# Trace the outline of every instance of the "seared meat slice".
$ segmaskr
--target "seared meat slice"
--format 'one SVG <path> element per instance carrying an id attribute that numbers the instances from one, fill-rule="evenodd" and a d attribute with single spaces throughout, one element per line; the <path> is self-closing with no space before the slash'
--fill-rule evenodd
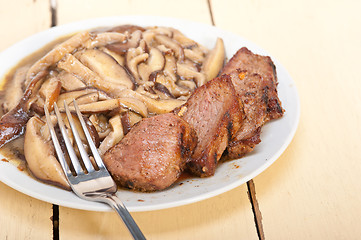
<path id="1" fill-rule="evenodd" d="M 239 98 L 236 95 L 235 89 L 229 76 L 225 75 L 214 79 L 202 86 L 196 89 L 185 104 L 176 111 L 186 121 L 195 129 L 198 137 L 198 142 L 190 161 L 187 165 L 190 171 L 194 174 L 203 177 L 214 175 L 217 164 L 227 146 L 229 141 L 239 129 L 243 119 L 243 114 L 241 110 Z"/>
<path id="2" fill-rule="evenodd" d="M 243 104 L 243 108 L 245 115 L 245 120 L 241 128 L 230 142 L 227 150 L 230 158 L 237 158 L 241 157 L 245 154 L 252 151 L 255 146 L 261 141 L 260 136 L 261 128 L 266 122 L 270 120 L 268 104 L 270 96 L 273 83 L 270 79 L 265 79 L 260 75 L 256 73 L 250 73 L 246 71 L 237 70 L 229 74 L 231 78 L 237 93 Z"/>
<path id="3" fill-rule="evenodd" d="M 282 117 L 284 111 L 281 106 L 281 103 L 278 97 L 277 92 L 277 79 L 276 68 L 273 62 L 269 56 L 264 56 L 258 55 L 253 53 L 245 47 L 244 47 L 237 51 L 237 52 L 224 67 L 221 74 L 229 74 L 234 71 L 238 69 L 247 71 L 250 73 L 257 73 L 262 77 L 263 81 L 267 81 L 267 87 L 266 91 L 265 96 L 267 96 L 267 115 L 269 119 L 276 119 Z"/>
<path id="4" fill-rule="evenodd" d="M 194 149 L 197 142 L 196 134 L 189 124 L 173 113 L 168 113 L 144 119 L 132 127 L 128 134 L 115 146 L 105 153 L 103 159 L 108 169 L 114 178 L 120 185 L 133 189 L 144 191 L 152 191 L 165 189 L 173 184 L 178 178 Z"/>

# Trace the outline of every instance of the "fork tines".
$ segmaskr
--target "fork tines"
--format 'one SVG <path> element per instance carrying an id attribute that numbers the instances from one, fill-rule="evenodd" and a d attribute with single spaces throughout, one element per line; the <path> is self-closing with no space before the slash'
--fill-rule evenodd
<path id="1" fill-rule="evenodd" d="M 56 103 L 54 103 L 54 111 L 56 115 L 58 121 L 58 125 L 64 140 L 68 154 L 70 158 L 72 164 L 76 175 L 79 175 L 96 171 L 84 147 L 73 119 L 72 115 L 66 102 L 64 100 L 64 107 L 67 118 L 74 138 L 82 160 L 83 165 L 79 160 L 76 154 L 72 145 L 66 129 L 60 112 L 58 107 Z M 73 174 L 68 165 L 65 156 L 63 152 L 51 121 L 49 112 L 47 108 L 48 107 L 44 107 L 46 117 L 46 121 L 49 128 L 50 132 L 58 158 L 62 167 L 68 178 L 74 175 Z M 82 115 L 75 100 L 73 100 L 74 108 L 85 135 L 93 156 L 98 168 L 104 170 L 105 167 L 101 158 L 93 141 L 85 123 Z M 85 169 L 84 172 L 82 165 Z"/>

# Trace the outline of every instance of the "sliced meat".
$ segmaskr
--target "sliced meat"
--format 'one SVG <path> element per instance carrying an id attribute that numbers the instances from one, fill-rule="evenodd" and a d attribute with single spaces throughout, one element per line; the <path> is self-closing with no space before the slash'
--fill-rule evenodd
<path id="1" fill-rule="evenodd" d="M 270 120 L 268 105 L 271 93 L 270 89 L 272 88 L 273 82 L 269 79 L 265 79 L 257 73 L 250 73 L 246 71 L 237 70 L 229 74 L 231 78 L 237 93 L 243 104 L 243 108 L 245 115 L 245 120 L 242 126 L 235 136 L 230 142 L 227 150 L 230 158 L 238 158 L 243 156 L 247 153 L 252 151 L 255 146 L 261 141 L 260 136 L 261 128 L 266 122 Z"/>
<path id="2" fill-rule="evenodd" d="M 237 51 L 237 52 L 224 67 L 221 74 L 229 74 L 234 71 L 238 69 L 245 70 L 250 73 L 256 73 L 260 75 L 264 81 L 269 81 L 267 84 L 267 93 L 265 94 L 267 97 L 267 115 L 269 119 L 276 119 L 282 117 L 284 111 L 281 106 L 281 103 L 278 97 L 277 92 L 277 87 L 278 83 L 277 79 L 276 68 L 272 60 L 269 56 L 264 56 L 258 55 L 253 53 L 245 47 L 244 47 Z"/>
<path id="3" fill-rule="evenodd" d="M 202 86 L 196 89 L 185 104 L 175 111 L 194 128 L 197 134 L 198 138 L 197 146 L 190 160 L 187 164 L 190 171 L 197 176 L 206 177 L 214 175 L 218 161 L 222 155 L 228 144 L 229 139 L 231 139 L 239 129 L 243 119 L 243 115 L 241 109 L 239 99 L 236 95 L 235 89 L 229 76 L 225 75 L 214 79 Z"/>
<path id="4" fill-rule="evenodd" d="M 149 191 L 162 190 L 170 186 L 176 181 L 183 170 L 187 161 L 193 152 L 197 141 L 196 133 L 189 125 L 189 124 L 173 113 L 168 113 L 144 119 L 132 127 L 128 134 L 115 146 L 105 153 L 103 159 L 108 169 L 116 181 L 122 186 L 142 191 Z"/>

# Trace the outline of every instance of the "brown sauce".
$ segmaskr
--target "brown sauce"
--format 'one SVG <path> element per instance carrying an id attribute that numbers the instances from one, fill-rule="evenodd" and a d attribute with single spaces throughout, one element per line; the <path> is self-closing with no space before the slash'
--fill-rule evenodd
<path id="1" fill-rule="evenodd" d="M 0 118 L 5 114 L 3 110 L 3 104 L 6 100 L 5 97 L 5 93 L 7 86 L 11 85 L 15 73 L 18 68 L 28 65 L 32 65 L 39 59 L 52 49 L 54 48 L 54 46 L 70 37 L 71 36 L 63 36 L 47 44 L 43 47 L 28 56 L 25 57 L 8 72 L 5 75 L 0 77 Z M 3 157 L 2 156 L 2 161 L 7 161 L 16 166 L 21 171 L 27 172 L 26 163 L 24 155 L 24 136 L 22 136 L 17 139 L 13 140 L 5 145 L 0 149 L 0 153 Z"/>

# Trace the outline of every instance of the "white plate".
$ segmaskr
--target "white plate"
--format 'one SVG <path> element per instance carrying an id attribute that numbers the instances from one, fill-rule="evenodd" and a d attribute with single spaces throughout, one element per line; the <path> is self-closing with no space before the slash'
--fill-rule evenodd
<path id="1" fill-rule="evenodd" d="M 148 211 L 173 207 L 191 203 L 215 196 L 232 189 L 244 183 L 258 175 L 274 162 L 288 146 L 294 135 L 299 121 L 300 111 L 299 97 L 294 83 L 286 70 L 277 60 L 273 58 L 277 69 L 279 83 L 278 88 L 279 96 L 286 111 L 282 118 L 266 124 L 262 129 L 261 142 L 252 153 L 241 159 L 228 161 L 219 165 L 214 176 L 207 178 L 194 178 L 185 180 L 164 191 L 152 193 L 139 193 L 125 190 L 121 190 L 117 193 L 130 211 Z M 208 25 L 170 18 L 143 16 L 127 16 L 125 17 L 114 17 L 89 20 L 56 27 L 34 35 L 16 44 L 0 53 L 0 78 L 23 58 L 60 36 L 86 29 L 91 29 L 96 27 L 113 26 L 124 24 L 133 24 L 143 26 L 170 26 L 181 30 L 185 35 L 210 48 L 214 46 L 217 37 L 223 38 L 228 59 L 240 48 L 245 46 L 255 53 L 265 55 L 269 54 L 254 44 L 236 35 Z M 0 161 L 0 180 L 9 186 L 23 193 L 38 199 L 63 206 L 80 209 L 96 211 L 110 211 L 109 207 L 100 203 L 90 202 L 82 200 L 70 192 L 42 183 L 28 176 L 9 163 Z"/>

